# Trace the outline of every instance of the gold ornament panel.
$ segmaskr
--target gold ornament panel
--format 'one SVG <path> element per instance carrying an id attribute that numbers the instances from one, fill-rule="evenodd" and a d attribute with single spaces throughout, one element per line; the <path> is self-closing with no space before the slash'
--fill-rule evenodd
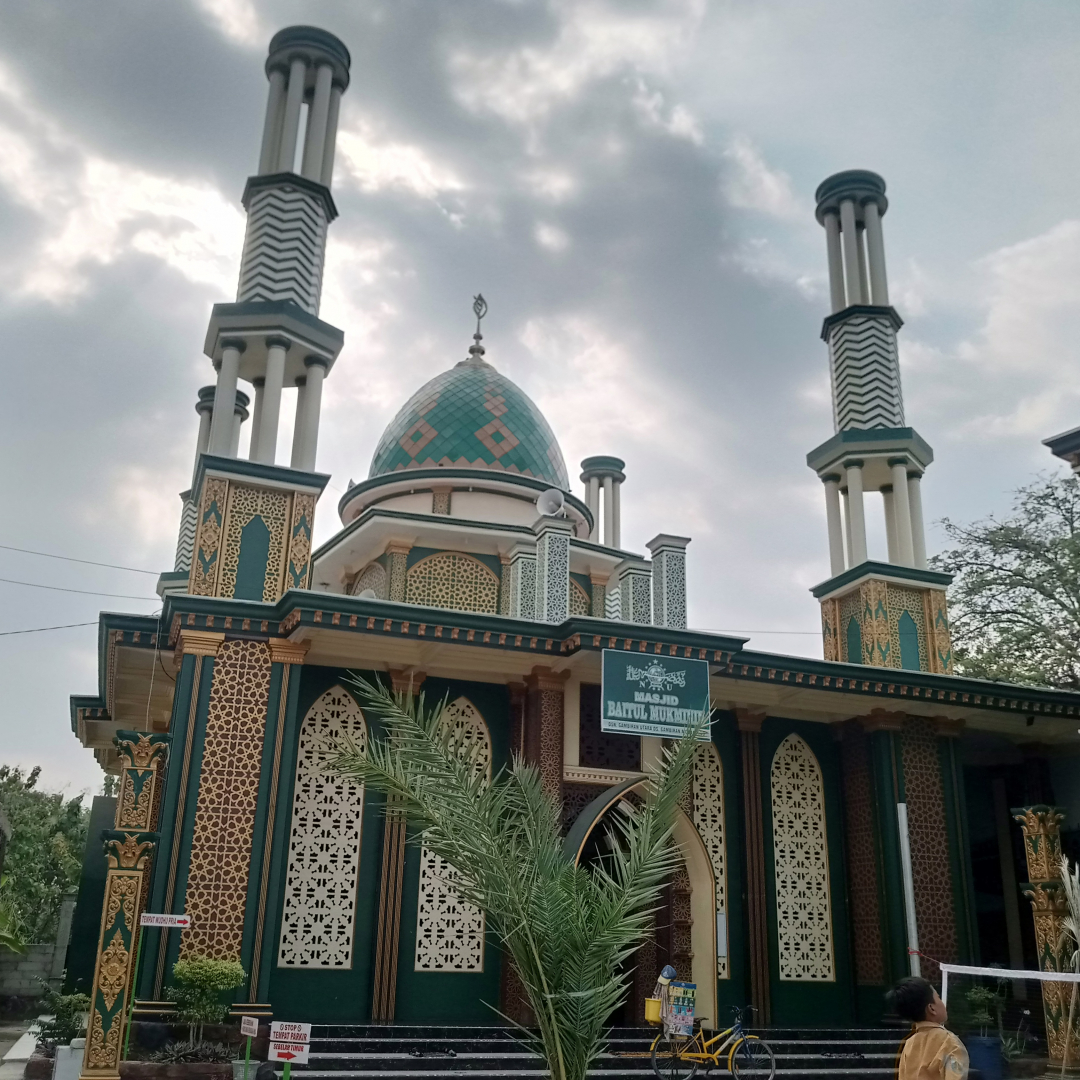
<path id="1" fill-rule="evenodd" d="M 184 909 L 192 918 L 192 927 L 182 932 L 180 957 L 196 956 L 232 960 L 240 959 L 271 674 L 270 648 L 264 641 L 226 641 L 219 649 L 215 660 L 203 749 Z"/>
<path id="2" fill-rule="evenodd" d="M 195 595 L 215 596 L 221 558 L 221 543 L 228 491 L 228 480 L 210 477 L 204 481 L 197 525 L 197 532 L 189 579 L 189 592 Z"/>
<path id="3" fill-rule="evenodd" d="M 476 558 L 459 552 L 440 552 L 421 559 L 407 571 L 406 603 L 457 610 L 494 613 L 498 610 L 499 588 L 499 576 Z"/>
<path id="4" fill-rule="evenodd" d="M 783 981 L 835 982 L 830 880 L 823 776 L 815 754 L 797 734 L 789 734 L 775 751 L 770 771 L 770 791 L 772 819 L 779 978 Z"/>
<path id="5" fill-rule="evenodd" d="M 282 591 L 287 525 L 289 520 L 290 494 L 284 491 L 259 488 L 233 483 L 230 487 L 218 596 L 234 597 L 241 550 L 242 531 L 256 516 L 261 517 L 269 532 L 269 554 L 264 581 L 262 601 L 272 603 L 279 599 Z"/>

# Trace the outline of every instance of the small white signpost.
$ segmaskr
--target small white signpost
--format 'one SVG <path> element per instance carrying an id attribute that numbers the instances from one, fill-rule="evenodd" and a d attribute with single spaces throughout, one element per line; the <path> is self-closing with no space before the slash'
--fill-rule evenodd
<path id="1" fill-rule="evenodd" d="M 171 927 L 188 928 L 191 924 L 191 917 L 185 914 L 163 914 L 142 912 L 140 922 L 141 926 L 148 927 Z"/>
<path id="2" fill-rule="evenodd" d="M 289 1080 L 291 1064 L 308 1064 L 311 1025 L 298 1023 L 276 1021 L 271 1023 L 268 1060 L 284 1062 L 283 1079 Z"/>
<path id="3" fill-rule="evenodd" d="M 258 1035 L 259 1022 L 257 1017 L 251 1016 L 242 1016 L 240 1025 L 241 1035 L 246 1037 L 246 1050 L 243 1080 L 248 1080 L 251 1054 L 251 1040 Z"/>
<path id="4" fill-rule="evenodd" d="M 140 955 L 143 935 L 140 931 L 136 939 L 134 961 L 131 971 L 131 980 L 130 999 L 127 1010 L 127 1020 L 125 1025 L 122 1058 L 126 1059 L 128 1055 L 131 1025 L 135 1001 L 135 988 L 138 979 Z M 142 912 L 140 918 L 140 928 L 190 928 L 192 919 L 187 914 L 165 914 Z"/>

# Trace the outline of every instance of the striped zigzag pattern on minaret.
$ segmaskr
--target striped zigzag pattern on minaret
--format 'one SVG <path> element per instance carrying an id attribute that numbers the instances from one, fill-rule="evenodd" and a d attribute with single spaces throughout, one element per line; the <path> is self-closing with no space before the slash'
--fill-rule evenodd
<path id="1" fill-rule="evenodd" d="M 311 314 L 318 315 L 328 226 L 324 203 L 318 197 L 291 184 L 286 183 L 254 190 L 250 199 L 237 298 L 238 302 L 290 300 Z"/>
<path id="2" fill-rule="evenodd" d="M 828 338 L 836 430 L 884 428 L 899 428 L 905 426 L 895 327 L 889 317 L 859 314 L 846 318 L 831 327 Z"/>
<path id="3" fill-rule="evenodd" d="M 196 533 L 197 517 L 197 507 L 193 494 L 189 492 L 183 502 L 182 514 L 175 558 L 174 571 L 179 572 L 189 572 L 193 553 Z"/>

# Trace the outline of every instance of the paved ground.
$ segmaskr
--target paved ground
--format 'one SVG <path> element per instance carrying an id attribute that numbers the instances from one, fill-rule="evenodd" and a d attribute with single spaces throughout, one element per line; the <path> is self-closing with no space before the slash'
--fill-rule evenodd
<path id="1" fill-rule="evenodd" d="M 15 1045 L 26 1032 L 30 1022 L 28 1019 L 20 1021 L 0 1021 L 0 1061 L 11 1052 Z M 0 1066 L 0 1080 L 21 1080 L 25 1063 L 21 1056 L 17 1059 L 13 1057 L 11 1061 L 3 1062 Z"/>

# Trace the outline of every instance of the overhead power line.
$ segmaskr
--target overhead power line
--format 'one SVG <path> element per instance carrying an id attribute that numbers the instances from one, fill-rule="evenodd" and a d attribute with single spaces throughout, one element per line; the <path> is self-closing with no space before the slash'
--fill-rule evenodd
<path id="1" fill-rule="evenodd" d="M 8 545 L 0 544 L 0 549 L 25 553 L 48 558 L 101 567 L 140 573 L 154 576 L 158 576 L 159 571 L 154 571 L 94 561 L 59 555 Z"/>
<path id="2" fill-rule="evenodd" d="M 53 591 L 105 597 L 158 602 L 159 598 L 155 597 L 138 596 L 129 594 L 115 594 L 90 590 L 83 590 L 22 581 L 0 577 L 0 582 L 25 586 Z"/>
<path id="3" fill-rule="evenodd" d="M 0 632 L 0 636 L 8 636 L 33 633 L 93 625 L 97 625 L 97 620 L 89 622 L 84 622 L 73 624 L 66 624 L 54 626 L 34 628 Z"/>

